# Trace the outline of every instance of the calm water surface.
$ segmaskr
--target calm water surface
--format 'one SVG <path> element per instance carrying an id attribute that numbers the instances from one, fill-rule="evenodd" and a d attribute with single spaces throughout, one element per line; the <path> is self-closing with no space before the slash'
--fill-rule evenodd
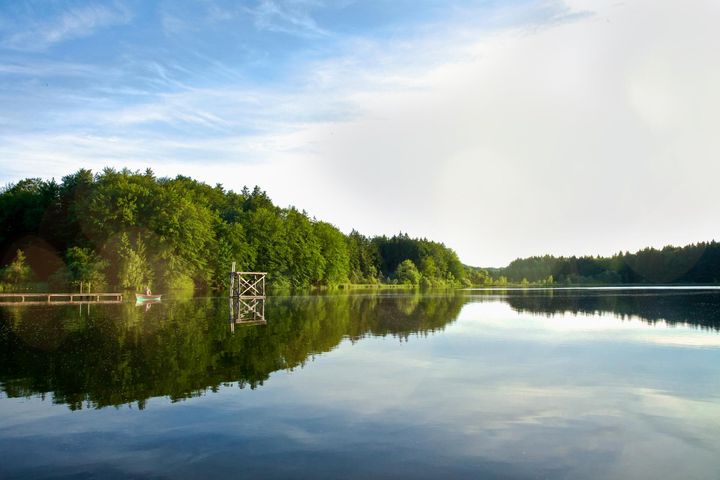
<path id="1" fill-rule="evenodd" d="M 124 305 L 0 307 L 0 478 L 195 478 L 199 477 L 328 478 L 718 478 L 720 466 L 720 292 L 716 290 L 573 290 L 433 293 L 363 293 L 330 296 L 270 297 L 264 305 L 266 324 L 232 324 L 228 300 L 207 298 L 163 302 L 148 308 Z"/>

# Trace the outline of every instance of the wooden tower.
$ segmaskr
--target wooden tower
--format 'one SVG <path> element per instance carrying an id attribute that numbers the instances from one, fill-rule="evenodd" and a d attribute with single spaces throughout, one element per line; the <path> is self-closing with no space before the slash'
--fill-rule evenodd
<path id="1" fill-rule="evenodd" d="M 265 292 L 265 282 L 266 272 L 235 272 L 235 263 L 233 262 L 230 274 L 230 324 L 232 332 L 236 324 L 249 325 L 265 324 L 264 312 Z"/>

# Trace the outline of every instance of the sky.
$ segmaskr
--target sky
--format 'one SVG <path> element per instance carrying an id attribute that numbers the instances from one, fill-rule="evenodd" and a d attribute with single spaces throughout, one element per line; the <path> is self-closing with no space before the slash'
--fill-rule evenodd
<path id="1" fill-rule="evenodd" d="M 514 0 L 505 1 L 371 0 L 25 1 L 0 2 L 0 185 L 29 177 L 60 178 L 81 168 L 151 168 L 159 176 L 185 175 L 234 190 L 259 184 L 281 206 L 293 205 L 347 232 L 354 228 L 367 235 L 403 233 L 440 241 L 456 250 L 466 265 L 501 266 L 518 257 L 547 254 L 566 255 L 602 254 L 720 239 L 717 195 L 720 172 L 720 29 L 720 1 Z"/>

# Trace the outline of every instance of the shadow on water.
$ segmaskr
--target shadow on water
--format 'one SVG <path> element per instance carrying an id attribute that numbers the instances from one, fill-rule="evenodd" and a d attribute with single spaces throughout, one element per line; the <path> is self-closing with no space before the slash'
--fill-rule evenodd
<path id="1" fill-rule="evenodd" d="M 235 381 L 242 388 L 260 386 L 275 371 L 301 367 L 316 354 L 332 350 L 344 339 L 356 341 L 367 335 L 396 337 L 402 341 L 415 334 L 428 334 L 441 329 L 457 318 L 465 301 L 462 295 L 452 293 L 432 295 L 409 294 L 388 296 L 376 294 L 290 297 L 269 297 L 264 305 L 267 324 L 229 327 L 228 320 L 232 314 L 226 298 L 212 298 L 157 304 L 148 309 L 130 304 L 85 308 L 55 306 L 11 307 L 0 309 L 0 381 L 2 390 L 10 397 L 51 394 L 52 402 L 68 405 L 72 409 L 99 408 L 136 402 L 142 409 L 147 399 L 158 396 L 168 396 L 174 401 L 198 395 Z"/>

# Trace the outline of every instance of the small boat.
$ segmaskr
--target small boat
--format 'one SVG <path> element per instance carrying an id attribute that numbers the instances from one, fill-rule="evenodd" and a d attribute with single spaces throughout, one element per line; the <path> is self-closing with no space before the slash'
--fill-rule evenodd
<path id="1" fill-rule="evenodd" d="M 158 302 L 160 301 L 162 296 L 161 294 L 157 295 L 151 294 L 150 295 L 146 294 L 142 294 L 136 293 L 136 302 L 138 303 L 153 302 Z"/>

